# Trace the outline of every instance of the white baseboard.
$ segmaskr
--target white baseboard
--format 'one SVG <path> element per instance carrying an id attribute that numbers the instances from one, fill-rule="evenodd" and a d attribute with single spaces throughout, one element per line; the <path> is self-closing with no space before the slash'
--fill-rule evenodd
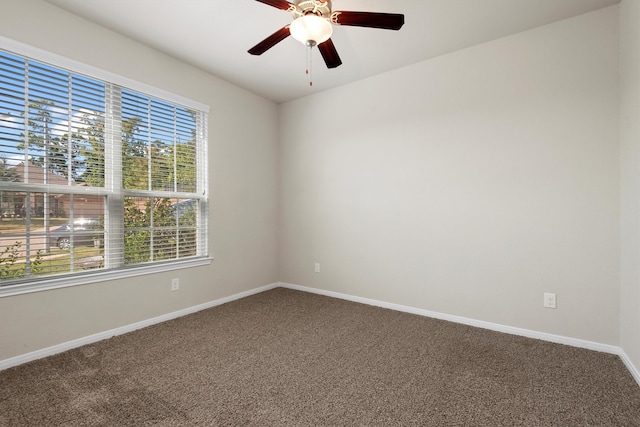
<path id="1" fill-rule="evenodd" d="M 581 348 L 618 355 L 636 382 L 640 387 L 640 372 L 621 347 L 615 346 L 579 339 L 498 324 L 442 313 L 401 305 L 330 291 L 286 283 L 279 283 L 280 287 L 303 291 L 351 301 L 394 310 L 453 322 L 510 334 Z"/>
<path id="2" fill-rule="evenodd" d="M 640 385 L 640 371 L 637 369 L 623 349 L 620 349 L 619 354 L 619 356 L 633 377 L 638 384 Z"/>
<path id="3" fill-rule="evenodd" d="M 213 307 L 219 305 L 272 289 L 281 285 L 278 283 L 267 285 L 198 305 L 124 326 L 77 339 L 7 359 L 0 361 L 0 371 L 35 360 L 57 354 L 72 349 L 137 330 Z"/>

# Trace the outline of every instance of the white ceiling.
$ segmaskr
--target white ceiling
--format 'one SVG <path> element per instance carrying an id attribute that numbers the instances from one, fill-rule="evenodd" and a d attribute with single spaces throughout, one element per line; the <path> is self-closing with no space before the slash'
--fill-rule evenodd
<path id="1" fill-rule="evenodd" d="M 399 31 L 394 31 L 354 27 L 335 27 L 332 39 L 343 62 L 339 68 L 328 70 L 316 48 L 313 53 L 313 87 L 309 86 L 306 74 L 306 48 L 291 36 L 261 56 L 251 56 L 247 50 L 292 20 L 291 14 L 252 0 L 45 0 L 50 3 L 145 44 L 276 102 L 283 102 L 375 75 L 478 44 L 618 3 L 620 0 L 333 0 L 333 10 L 404 13 L 406 25 Z"/>

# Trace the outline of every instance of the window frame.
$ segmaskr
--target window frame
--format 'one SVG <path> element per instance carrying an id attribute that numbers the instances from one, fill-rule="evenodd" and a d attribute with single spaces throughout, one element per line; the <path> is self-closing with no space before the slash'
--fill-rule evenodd
<path id="1" fill-rule="evenodd" d="M 209 253 L 208 200 L 208 155 L 207 151 L 208 139 L 206 124 L 210 110 L 209 106 L 167 91 L 68 58 L 60 55 L 0 36 L 0 46 L 8 52 L 91 78 L 105 82 L 107 86 L 115 85 L 128 89 L 184 107 L 203 112 L 204 126 L 198 127 L 199 137 L 203 142 L 201 149 L 203 155 L 197 156 L 197 174 L 203 188 L 203 203 L 199 203 L 198 230 L 203 225 L 206 231 L 202 243 L 203 247 L 198 248 L 198 255 L 190 258 L 180 258 L 149 263 L 119 266 L 114 269 L 105 264 L 105 269 L 65 273 L 60 275 L 45 276 L 31 279 L 27 278 L 22 282 L 0 286 L 0 298 L 15 295 L 121 279 L 137 276 L 207 265 L 213 261 Z M 110 214 L 117 213 L 118 197 L 107 197 L 105 203 L 105 211 Z M 132 192 L 121 189 L 115 195 L 128 196 L 134 193 L 140 193 L 149 196 L 159 196 L 156 192 Z M 41 190 L 45 187 L 47 192 L 54 190 L 47 185 L 25 184 L 26 186 Z M 95 188 L 96 193 L 113 194 L 105 184 L 105 188 Z M 68 186 L 64 192 L 72 193 L 79 192 Z M 187 193 L 169 193 L 183 198 Z"/>

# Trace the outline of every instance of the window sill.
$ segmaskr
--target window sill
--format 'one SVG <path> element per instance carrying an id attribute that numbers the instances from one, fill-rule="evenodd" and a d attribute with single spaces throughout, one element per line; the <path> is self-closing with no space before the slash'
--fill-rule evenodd
<path id="1" fill-rule="evenodd" d="M 210 265 L 213 258 L 207 257 L 205 258 L 199 258 L 169 262 L 165 264 L 158 264 L 125 268 L 114 270 L 107 270 L 83 274 L 46 279 L 46 280 L 28 283 L 21 283 L 13 285 L 0 286 L 0 298 L 24 294 L 82 285 L 90 284 L 107 281 L 130 278 L 137 276 L 170 271 L 187 268 Z"/>

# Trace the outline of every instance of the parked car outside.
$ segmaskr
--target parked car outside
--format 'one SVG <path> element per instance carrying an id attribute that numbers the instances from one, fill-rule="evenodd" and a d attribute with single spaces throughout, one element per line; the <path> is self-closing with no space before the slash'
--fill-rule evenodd
<path id="1" fill-rule="evenodd" d="M 66 223 L 50 231 L 49 236 L 50 245 L 54 245 L 62 249 L 69 249 L 72 244 L 72 233 L 73 235 L 73 246 L 93 246 L 96 241 L 102 241 L 103 232 L 101 223 L 98 219 L 92 218 L 80 218 L 73 221 L 73 234 L 71 223 Z"/>

